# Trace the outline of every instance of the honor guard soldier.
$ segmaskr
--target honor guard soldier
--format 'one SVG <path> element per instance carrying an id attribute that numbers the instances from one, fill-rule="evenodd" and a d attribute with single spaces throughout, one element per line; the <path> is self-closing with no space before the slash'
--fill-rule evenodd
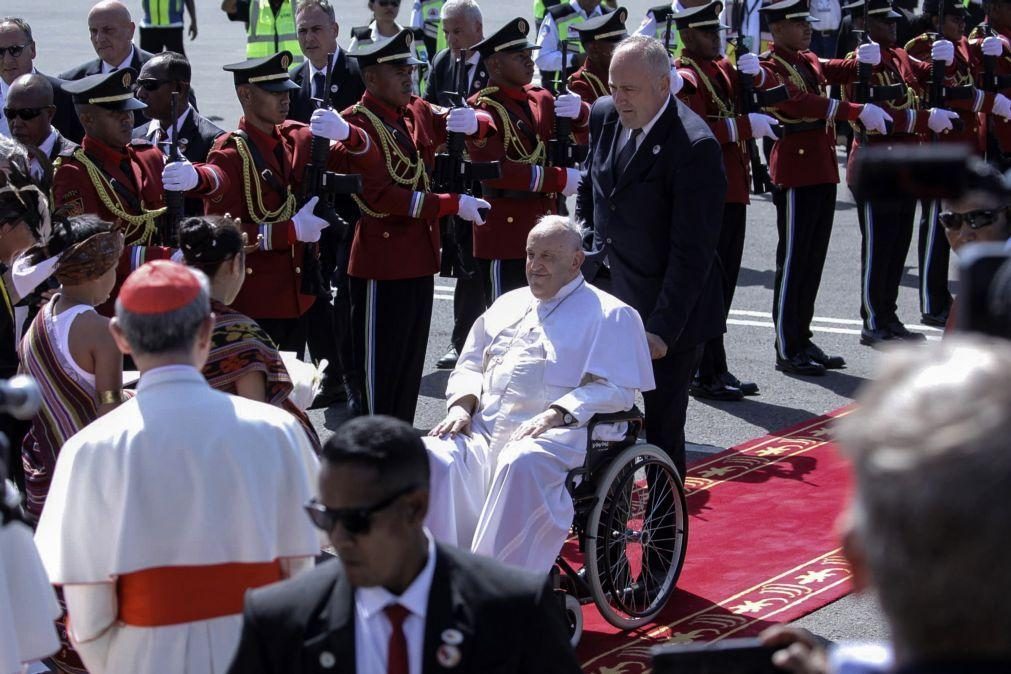
<path id="1" fill-rule="evenodd" d="M 137 71 L 127 68 L 104 74 L 93 75 L 64 84 L 64 90 L 71 94 L 85 134 L 80 147 L 69 148 L 54 161 L 53 198 L 55 206 L 64 208 L 67 215 L 94 214 L 111 222 L 124 233 L 125 245 L 117 272 L 117 284 L 108 302 L 100 307 L 101 311 L 110 313 L 119 285 L 132 270 L 147 260 L 168 258 L 177 246 L 176 235 L 166 227 L 165 190 L 184 192 L 189 198 L 218 198 L 230 188 L 227 177 L 215 167 L 183 161 L 167 164 L 161 150 L 146 139 L 132 139 L 134 112 L 147 107 L 133 95 Z"/>
<path id="2" fill-rule="evenodd" d="M 318 294 L 308 273 L 315 264 L 316 244 L 328 222 L 314 213 L 318 195 L 298 205 L 304 190 L 305 167 L 310 164 L 312 135 L 324 136 L 340 142 L 331 145 L 327 168 L 340 173 L 361 173 L 365 164 L 379 160 L 366 134 L 348 125 L 336 112 L 318 109 L 309 125 L 286 120 L 289 106 L 289 92 L 299 88 L 287 76 L 293 55 L 286 51 L 274 55 L 224 66 L 232 75 L 243 114 L 237 130 L 218 137 L 207 161 L 228 175 L 233 189 L 207 202 L 207 214 L 229 214 L 239 219 L 249 242 L 258 242 L 258 249 L 246 257 L 246 280 L 231 307 L 255 319 L 281 350 L 303 355 L 307 337 L 305 315 Z"/>
<path id="3" fill-rule="evenodd" d="M 538 31 L 536 43 L 540 51 L 536 60 L 536 64 L 541 76 L 541 85 L 553 93 L 558 83 L 563 82 L 575 70 L 582 51 L 577 42 L 568 52 L 568 63 L 562 64 L 561 41 L 574 38 L 570 31 L 574 26 L 587 20 L 601 16 L 609 10 L 602 7 L 600 0 L 569 0 L 549 8 Z"/>
<path id="4" fill-rule="evenodd" d="M 884 131 L 888 115 L 874 103 L 859 104 L 827 98 L 826 87 L 832 83 L 846 84 L 857 77 L 857 64 L 841 60 L 821 60 L 809 49 L 812 33 L 809 0 L 784 0 L 761 8 L 773 33 L 773 47 L 760 59 L 767 74 L 761 86 L 785 85 L 791 98 L 778 104 L 771 113 L 780 120 L 781 138 L 773 144 L 769 165 L 776 209 L 778 236 L 773 314 L 776 330 L 776 369 L 794 375 L 823 375 L 826 370 L 845 367 L 842 357 L 826 355 L 811 339 L 810 325 L 832 229 L 839 177 L 835 148 L 835 122 L 860 120 L 866 127 Z M 857 57 L 868 62 L 876 61 L 877 45 L 861 45 Z"/>
<path id="5" fill-rule="evenodd" d="M 1007 95 L 1011 89 L 1011 0 L 989 0 L 983 4 L 986 8 L 986 20 L 971 31 L 969 39 L 974 66 L 974 75 L 979 87 L 989 91 L 995 91 Z M 984 117 L 985 131 L 985 157 L 1002 172 L 1011 168 L 1011 121 L 992 114 Z M 995 37 L 1001 44 L 991 40 L 987 42 L 986 37 Z"/>
<path id="6" fill-rule="evenodd" d="M 918 243 L 918 256 L 920 275 L 920 298 L 921 322 L 936 327 L 945 327 L 952 300 L 948 285 L 948 274 L 950 247 L 938 219 L 940 200 L 921 201 Z M 964 35 L 966 20 L 966 6 L 955 0 L 925 0 L 923 13 L 932 23 L 932 31 L 923 33 L 907 43 L 904 48 L 913 59 L 930 62 L 932 46 L 937 34 L 954 44 L 954 61 L 946 74 L 945 86 L 967 91 L 972 89 L 975 84 L 972 48 Z M 984 148 L 979 115 L 976 110 L 959 110 L 961 130 L 956 129 L 934 136 L 936 142 L 955 143 L 971 147 L 975 154 L 982 155 Z M 1004 45 L 998 37 L 989 36 L 984 38 L 983 53 L 1001 54 Z"/>
<path id="7" fill-rule="evenodd" d="M 600 97 L 610 95 L 608 84 L 608 73 L 614 46 L 628 35 L 625 24 L 628 12 L 624 7 L 573 26 L 573 30 L 578 34 L 586 59 L 577 71 L 568 77 L 568 88 L 569 92 L 579 95 L 583 101 L 590 105 Z"/>
<path id="8" fill-rule="evenodd" d="M 359 62 L 367 90 L 360 103 L 345 111 L 348 121 L 362 128 L 381 151 L 378 159 L 362 169 L 367 181 L 381 184 L 377 197 L 367 193 L 357 200 L 362 213 L 356 228 L 349 265 L 352 315 L 351 337 L 356 371 L 363 373 L 366 410 L 372 414 L 389 414 L 412 424 L 418 396 L 432 313 L 435 274 L 440 270 L 440 218 L 455 215 L 480 225 L 485 221 L 479 211 L 490 204 L 468 195 L 431 193 L 429 172 L 434 165 L 436 149 L 447 141 L 447 132 L 474 134 L 480 139 L 495 130 L 489 117 L 470 108 L 441 109 L 411 94 L 414 71 L 421 63 L 412 52 L 413 32 L 403 29 L 396 37 L 381 44 L 361 45 L 348 54 Z"/>
<path id="9" fill-rule="evenodd" d="M 921 108 L 931 81 L 932 62 L 942 62 L 946 70 L 952 70 L 955 50 L 952 42 L 942 39 L 932 43 L 930 57 L 926 62 L 911 58 L 904 49 L 896 46 L 896 23 L 900 16 L 892 7 L 890 0 L 870 0 L 866 12 L 867 34 L 872 43 L 880 45 L 880 63 L 875 63 L 871 86 L 905 85 L 905 95 L 881 103 L 895 122 L 888 136 L 873 133 L 855 134 L 847 177 L 854 176 L 853 166 L 863 146 L 919 143 L 925 133 L 941 135 L 951 131 L 959 113 L 938 107 Z M 897 340 L 922 341 L 926 336 L 908 330 L 897 315 L 898 291 L 912 234 L 916 200 L 903 194 L 890 199 L 866 201 L 857 197 L 856 202 L 863 243 L 861 250 L 861 344 L 872 346 Z M 947 106 L 965 110 L 969 114 L 994 112 L 1003 116 L 1011 114 L 1008 100 L 971 89 L 969 98 L 946 101 Z M 848 98 L 855 98 L 856 87 L 851 83 L 847 89 Z M 849 9 L 860 8 L 864 0 L 848 4 Z"/>
<path id="10" fill-rule="evenodd" d="M 685 9 L 672 15 L 683 47 L 676 65 L 684 83 L 677 96 L 706 121 L 722 149 L 724 166 L 728 184 L 717 251 L 722 262 L 724 310 L 729 312 L 735 289 L 743 252 L 747 206 L 749 202 L 750 168 L 746 141 L 758 138 L 777 139 L 773 127 L 779 124 L 775 118 L 758 112 L 748 113 L 741 110 L 741 74 L 761 79 L 764 75 L 756 55 L 749 53 L 740 56 L 736 68 L 721 53 L 721 31 L 726 29 L 720 19 L 723 3 L 715 1 L 702 6 Z M 700 364 L 698 378 L 690 390 L 692 396 L 720 400 L 738 400 L 744 395 L 756 395 L 759 387 L 751 382 L 742 382 L 729 372 L 722 334 L 706 343 Z"/>
<path id="11" fill-rule="evenodd" d="M 528 21 L 518 17 L 474 47 L 481 55 L 490 72 L 490 86 L 473 96 L 470 104 L 493 115 L 498 132 L 494 137 L 468 140 L 469 156 L 476 161 L 500 161 L 502 178 L 482 182 L 482 194 L 493 206 L 485 225 L 474 230 L 474 255 L 486 284 L 486 297 L 489 305 L 504 292 L 526 285 L 525 266 L 527 234 L 542 216 L 557 213 L 558 193 L 568 197 L 578 190 L 580 173 L 578 169 L 550 165 L 548 141 L 553 137 L 556 116 L 571 118 L 575 132 L 586 134 L 589 108 L 576 94 L 566 93 L 556 98 L 545 89 L 531 85 L 534 69 L 531 53 L 537 46 L 527 41 Z"/>

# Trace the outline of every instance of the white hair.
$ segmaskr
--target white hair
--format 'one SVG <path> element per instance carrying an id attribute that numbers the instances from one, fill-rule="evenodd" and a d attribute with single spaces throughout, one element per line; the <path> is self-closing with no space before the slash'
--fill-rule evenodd
<path id="1" fill-rule="evenodd" d="M 483 23 L 482 13 L 478 3 L 473 0 L 447 0 L 441 9 L 440 15 L 443 20 L 454 17 L 462 18 L 477 23 Z"/>
<path id="2" fill-rule="evenodd" d="M 632 35 L 621 40 L 615 48 L 612 60 L 617 60 L 620 54 L 631 52 L 639 56 L 644 63 L 645 67 L 649 69 L 655 77 L 662 77 L 669 74 L 671 69 L 670 55 L 659 40 L 645 35 Z"/>
<path id="3" fill-rule="evenodd" d="M 563 235 L 573 246 L 575 250 L 581 250 L 583 238 L 585 231 L 578 223 L 571 220 L 567 217 L 559 215 L 546 215 L 541 218 L 528 234 L 528 238 L 539 236 L 549 236 L 557 234 Z"/>

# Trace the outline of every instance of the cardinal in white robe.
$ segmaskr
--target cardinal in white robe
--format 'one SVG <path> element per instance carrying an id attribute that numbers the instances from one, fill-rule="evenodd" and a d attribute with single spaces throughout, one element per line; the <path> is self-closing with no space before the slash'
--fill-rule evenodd
<path id="1" fill-rule="evenodd" d="M 546 216 L 528 235 L 526 273 L 529 286 L 504 294 L 475 322 L 447 386 L 448 415 L 426 437 L 432 473 L 431 500 L 426 524 L 437 539 L 539 573 L 548 573 L 566 538 L 575 512 L 564 483 L 568 471 L 583 464 L 587 442 L 586 423 L 596 414 L 626 411 L 634 405 L 636 392 L 654 388 L 651 360 L 642 320 L 634 309 L 584 281 L 580 269 L 583 259 L 580 230 L 562 216 Z M 624 428 L 598 427 L 598 435 L 610 433 L 605 439 L 621 439 Z"/>
<path id="2" fill-rule="evenodd" d="M 204 274 L 169 261 L 153 261 L 141 266 L 123 283 L 111 328 L 121 351 L 132 354 L 141 374 L 136 395 L 75 434 L 62 448 L 34 539 L 51 582 L 63 586 L 71 640 L 90 674 L 212 674 L 226 672 L 238 643 L 245 590 L 283 579 L 312 564 L 321 543 L 302 507 L 311 498 L 318 462 L 298 421 L 281 408 L 212 390 L 200 371 L 208 352 L 214 321 Z"/>

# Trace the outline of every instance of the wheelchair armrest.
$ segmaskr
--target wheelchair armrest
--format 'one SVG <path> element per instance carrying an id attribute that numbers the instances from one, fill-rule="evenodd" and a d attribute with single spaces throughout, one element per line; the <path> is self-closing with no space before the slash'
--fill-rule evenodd
<path id="1" fill-rule="evenodd" d="M 635 405 L 631 409 L 613 413 L 602 413 L 594 415 L 587 423 L 588 437 L 592 439 L 595 426 L 599 424 L 617 423 L 626 422 L 629 424 L 629 431 L 628 435 L 633 437 L 638 436 L 640 430 L 643 424 L 643 414 Z"/>

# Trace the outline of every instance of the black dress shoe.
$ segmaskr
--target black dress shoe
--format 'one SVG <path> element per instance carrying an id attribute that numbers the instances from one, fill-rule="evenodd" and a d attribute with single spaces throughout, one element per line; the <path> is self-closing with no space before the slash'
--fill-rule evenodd
<path id="1" fill-rule="evenodd" d="M 840 356 L 828 356 L 821 348 L 811 342 L 806 348 L 804 352 L 811 360 L 821 365 L 827 369 L 841 369 L 846 367 L 846 361 Z"/>
<path id="2" fill-rule="evenodd" d="M 896 339 L 912 342 L 921 342 L 926 340 L 926 336 L 921 333 L 915 333 L 910 331 L 900 322 L 891 323 L 887 328 Z"/>
<path id="3" fill-rule="evenodd" d="M 894 342 L 896 339 L 895 335 L 888 328 L 882 328 L 874 330 L 866 328 L 862 328 L 861 332 L 860 343 L 867 346 L 877 347 L 889 342 Z"/>
<path id="4" fill-rule="evenodd" d="M 742 382 L 730 372 L 726 372 L 719 376 L 722 382 L 728 386 L 739 389 L 744 396 L 753 396 L 759 394 L 759 388 L 757 384 L 753 382 Z"/>
<path id="5" fill-rule="evenodd" d="M 947 324 L 949 317 L 949 309 L 942 310 L 944 311 L 933 313 L 923 313 L 921 316 L 921 323 L 930 326 L 944 328 Z"/>
<path id="6" fill-rule="evenodd" d="M 824 366 L 810 359 L 808 355 L 803 352 L 800 352 L 787 359 L 777 357 L 775 369 L 785 373 L 806 376 L 821 376 L 825 374 L 826 370 Z"/>
<path id="7" fill-rule="evenodd" d="M 347 401 L 347 391 L 342 382 L 339 383 L 331 379 L 327 378 L 310 406 L 310 409 L 316 409 L 327 408 L 335 404 Z"/>
<path id="8" fill-rule="evenodd" d="M 689 388 L 689 392 L 693 397 L 713 400 L 726 401 L 740 401 L 743 397 L 743 392 L 739 389 L 725 384 L 722 380 L 716 379 L 705 379 L 707 380 L 694 379 Z"/>
<path id="9" fill-rule="evenodd" d="M 359 416 L 364 414 L 364 407 L 361 384 L 357 377 L 346 375 L 342 378 L 346 395 L 346 407 L 349 413 L 353 416 Z"/>
<path id="10" fill-rule="evenodd" d="M 458 351 L 453 346 L 436 362 L 435 367 L 438 369 L 452 369 L 456 366 L 459 356 Z"/>

